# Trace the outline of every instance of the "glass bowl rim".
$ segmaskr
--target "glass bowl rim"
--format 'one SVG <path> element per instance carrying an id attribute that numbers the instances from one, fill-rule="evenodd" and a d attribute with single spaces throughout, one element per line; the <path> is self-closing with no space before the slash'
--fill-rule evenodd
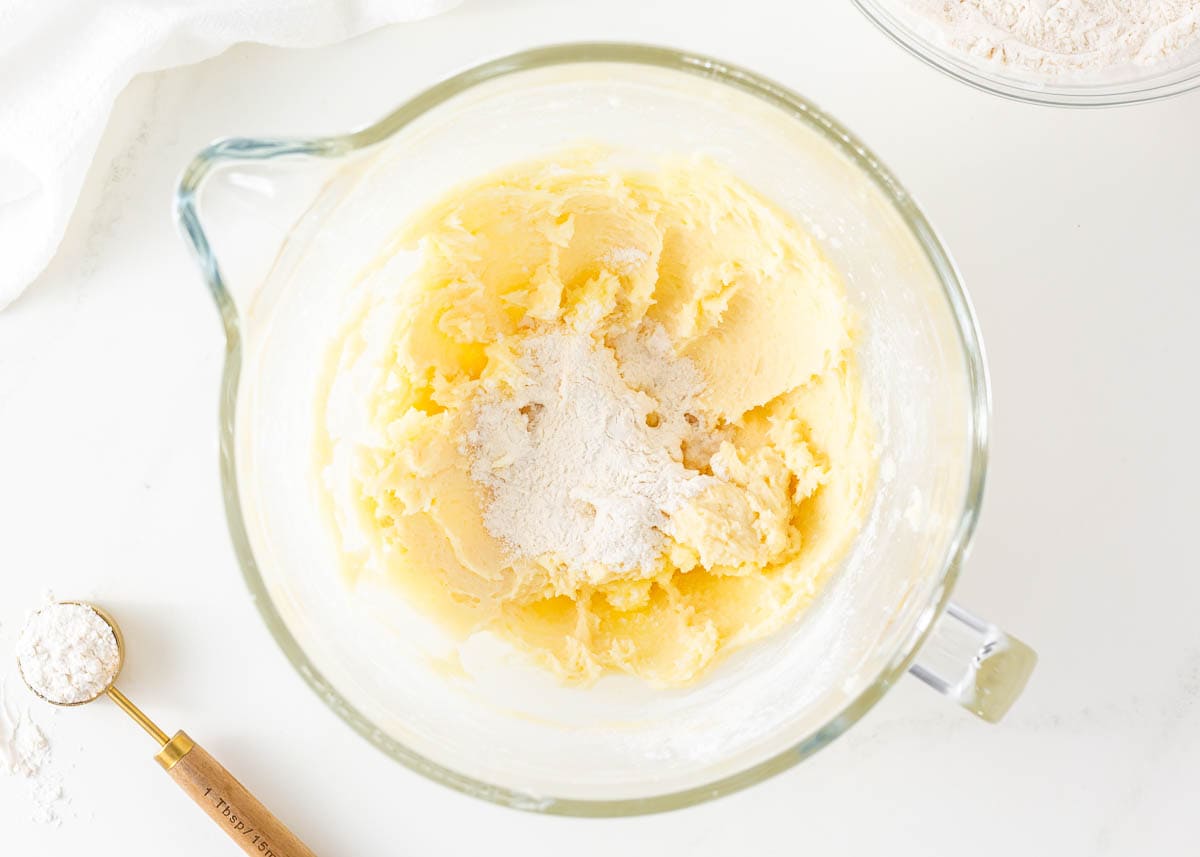
<path id="1" fill-rule="evenodd" d="M 1200 57 L 1186 65 L 1169 70 L 1181 76 L 1155 84 L 1152 78 L 1111 83 L 1057 85 L 1050 83 L 1041 84 L 993 73 L 948 50 L 943 50 L 901 22 L 885 0 L 851 0 L 861 13 L 889 38 L 911 55 L 955 80 L 982 91 L 1023 103 L 1045 106 L 1087 108 L 1126 106 L 1169 98 L 1200 87 Z"/>
<path id="2" fill-rule="evenodd" d="M 207 146 L 184 168 L 174 199 L 175 217 L 197 260 L 222 319 L 226 341 L 226 357 L 220 385 L 219 433 L 221 482 L 227 524 L 244 579 L 260 615 L 288 660 L 310 687 L 349 726 L 389 756 L 419 774 L 461 792 L 508 807 L 551 814 L 586 817 L 635 816 L 686 807 L 738 791 L 794 766 L 834 739 L 862 717 L 908 668 L 947 603 L 978 518 L 987 463 L 990 392 L 983 346 L 975 315 L 953 261 L 915 201 L 866 146 L 829 116 L 794 92 L 748 70 L 708 57 L 665 47 L 617 42 L 589 42 L 538 47 L 487 61 L 454 75 L 416 95 L 378 121 L 345 135 L 308 138 L 225 138 Z M 786 749 L 739 772 L 687 789 L 647 797 L 596 800 L 533 795 L 480 781 L 433 762 L 386 735 L 344 699 L 309 660 L 272 601 L 252 551 L 242 514 L 235 460 L 235 419 L 242 359 L 242 339 L 238 308 L 226 285 L 197 213 L 197 196 L 206 176 L 217 166 L 244 160 L 266 160 L 295 155 L 336 158 L 378 143 L 451 98 L 480 84 L 512 74 L 554 66 L 591 63 L 648 66 L 705 77 L 759 98 L 815 130 L 863 170 L 894 206 L 935 270 L 955 320 L 966 367 L 969 398 L 967 425 L 969 467 L 962 512 L 943 558 L 938 581 L 910 634 L 869 686 L 823 726 Z"/>

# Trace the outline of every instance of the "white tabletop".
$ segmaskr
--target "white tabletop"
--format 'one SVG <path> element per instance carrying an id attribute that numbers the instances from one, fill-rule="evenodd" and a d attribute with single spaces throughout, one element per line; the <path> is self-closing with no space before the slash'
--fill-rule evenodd
<path id="1" fill-rule="evenodd" d="M 880 35 L 848 2 L 474 0 L 439 19 L 391 28 L 339 46 L 300 53 L 245 46 L 198 65 L 138 79 L 121 98 L 64 243 L 47 273 L 0 318 L 0 648 L 6 653 L 25 612 L 48 586 L 61 596 L 97 598 L 120 613 L 130 653 L 123 689 L 169 729 L 185 728 L 225 762 L 322 855 L 523 854 L 932 854 L 1178 854 L 1194 846 L 1200 764 L 1200 576 L 1191 540 L 1197 528 L 1197 318 L 1200 314 L 1200 92 L 1144 107 L 1084 113 L 1025 106 L 975 92 L 920 64 Z M 765 784 L 698 808 L 638 819 L 592 821 L 527 815 L 462 796 L 401 768 L 343 725 L 291 671 L 252 607 L 227 539 L 216 468 L 217 381 L 224 349 L 216 314 L 169 216 L 169 199 L 180 167 L 209 139 L 228 134 L 335 132 L 369 121 L 435 80 L 484 58 L 542 43 L 602 39 L 660 42 L 726 58 L 771 76 L 824 106 L 868 142 L 922 203 L 960 264 L 982 322 L 994 383 L 994 444 L 987 503 L 959 599 L 1031 643 L 1042 659 L 1026 695 L 1001 726 L 984 725 L 908 679 L 833 747 Z M 76 710 L 33 709 L 49 736 L 68 799 L 61 827 L 34 824 L 25 782 L 0 775 L 0 854 L 208 855 L 234 852 L 152 763 L 153 744 L 111 704 Z M 13 669 L 3 663 L 10 707 L 30 705 Z"/>

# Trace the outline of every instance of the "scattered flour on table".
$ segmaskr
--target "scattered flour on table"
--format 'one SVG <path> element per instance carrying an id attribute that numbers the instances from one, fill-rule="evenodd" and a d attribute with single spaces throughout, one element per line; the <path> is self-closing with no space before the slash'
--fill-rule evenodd
<path id="1" fill-rule="evenodd" d="M 1047 77 L 1094 73 L 1124 66 L 1153 64 L 1169 58 L 1200 42 L 1200 0 L 902 0 L 909 8 L 934 24 L 949 47 L 977 57 Z"/>
<path id="2" fill-rule="evenodd" d="M 583 332 L 553 332 L 528 338 L 517 364 L 522 376 L 514 389 L 497 389 L 483 397 L 475 412 L 475 424 L 467 434 L 464 451 L 472 458 L 471 478 L 490 489 L 483 523 L 519 557 L 551 556 L 575 569 L 613 568 L 651 570 L 663 549 L 664 533 L 671 534 L 670 511 L 700 491 L 712 478 L 684 467 L 682 449 L 698 418 L 689 412 L 701 388 L 700 374 L 688 360 L 676 358 L 662 329 L 645 329 L 621 336 L 610 346 Z"/>
<path id="3" fill-rule="evenodd" d="M 33 699 L 24 688 L 18 688 L 15 695 L 10 689 L 8 676 L 0 671 L 0 773 L 25 781 L 32 808 L 31 817 L 35 822 L 52 826 L 59 826 L 70 804 L 63 788 L 63 781 L 54 764 L 51 743 L 42 725 L 34 720 L 30 705 L 19 702 L 17 696 Z M 2 649 L 9 651 L 7 639 Z"/>
<path id="4" fill-rule="evenodd" d="M 50 745 L 40 727 L 34 723 L 27 708 L 20 708 L 8 698 L 5 683 L 0 683 L 0 756 L 6 772 L 29 779 L 36 777 L 50 759 Z"/>
<path id="5" fill-rule="evenodd" d="M 67 801 L 60 776 L 52 767 L 51 745 L 44 731 L 33 719 L 29 707 L 19 708 L 7 698 L 4 683 L 0 680 L 0 767 L 4 772 L 26 780 L 33 808 L 31 817 L 35 822 L 55 826 L 61 825 Z"/>

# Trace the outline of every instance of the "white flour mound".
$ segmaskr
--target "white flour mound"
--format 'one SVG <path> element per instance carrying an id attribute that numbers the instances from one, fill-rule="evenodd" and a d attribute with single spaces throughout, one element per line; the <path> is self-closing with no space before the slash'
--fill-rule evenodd
<path id="1" fill-rule="evenodd" d="M 68 603 L 55 603 L 42 608 L 30 618 L 18 642 L 17 657 L 22 676 L 32 689 L 49 701 L 60 704 L 71 704 L 90 700 L 102 693 L 115 679 L 120 663 L 119 647 L 111 627 L 96 611 L 85 605 Z"/>
<path id="2" fill-rule="evenodd" d="M 945 42 L 953 49 L 1023 71 L 1047 77 L 1094 74 L 1121 67 L 1150 65 L 1168 59 L 1200 41 L 1200 0 L 902 0 L 911 9 L 934 24 Z"/>
<path id="3" fill-rule="evenodd" d="M 483 523 L 518 556 L 534 558 L 550 555 L 577 571 L 600 573 L 600 567 L 650 571 L 663 548 L 663 532 L 670 533 L 669 512 L 683 500 L 699 492 L 710 479 L 683 465 L 681 446 L 690 427 L 684 417 L 701 384 L 697 370 L 687 361 L 674 358 L 664 332 L 649 331 L 626 336 L 612 349 L 585 333 L 550 333 L 527 339 L 518 365 L 524 377 L 516 390 L 498 390 L 481 402 L 465 446 L 472 459 L 472 479 L 491 489 Z"/>

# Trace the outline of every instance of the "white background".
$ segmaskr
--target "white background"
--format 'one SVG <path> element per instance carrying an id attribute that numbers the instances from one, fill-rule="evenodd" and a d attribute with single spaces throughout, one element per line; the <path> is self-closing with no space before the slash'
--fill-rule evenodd
<path id="1" fill-rule="evenodd" d="M 1093 112 L 1033 108 L 977 93 L 923 66 L 886 40 L 845 0 L 704 2 L 474 0 L 436 20 L 391 28 L 334 48 L 292 52 L 242 46 L 204 64 L 138 79 L 120 100 L 63 247 L 48 271 L 0 320 L 0 674 L 7 671 L 10 705 L 29 705 L 6 654 L 24 614 L 45 589 L 109 604 L 125 627 L 129 653 L 123 688 L 169 730 L 188 728 L 322 855 L 877 854 L 1180 854 L 1194 848 L 1200 787 L 1200 567 L 1197 563 L 1197 321 L 1200 306 L 1200 92 L 1148 106 Z M 168 214 L 178 171 L 210 139 L 227 134 L 333 133 L 374 119 L 425 86 L 478 60 L 537 44 L 590 38 L 666 43 L 743 63 L 814 99 L 866 140 L 922 203 L 960 264 L 983 325 L 995 388 L 994 448 L 984 517 L 958 599 L 1035 645 L 1043 659 L 1026 695 L 1001 727 L 985 726 L 908 679 L 835 745 L 774 780 L 708 805 L 651 818 L 593 821 L 531 816 L 458 795 L 401 768 L 344 726 L 293 674 L 251 606 L 226 536 L 216 468 L 217 380 L 224 348 L 216 314 Z M 61 828 L 34 825 L 25 782 L 0 776 L 0 855 L 215 855 L 235 851 L 152 763 L 153 743 L 107 701 L 81 710 L 34 709 L 49 735 L 70 802 Z"/>

